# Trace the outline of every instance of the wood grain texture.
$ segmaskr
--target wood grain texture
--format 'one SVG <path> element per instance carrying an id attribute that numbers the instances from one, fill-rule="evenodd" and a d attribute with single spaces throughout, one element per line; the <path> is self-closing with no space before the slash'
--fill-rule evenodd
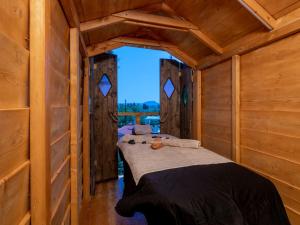
<path id="1" fill-rule="evenodd" d="M 121 197 L 123 192 L 123 179 L 116 180 L 107 182 L 105 182 L 98 185 L 97 184 L 95 197 L 89 202 L 84 202 L 82 212 L 81 224 L 88 225 L 99 225 L 97 224 L 106 225 L 145 225 L 148 223 L 142 213 L 137 213 L 132 217 L 129 218 L 120 216 L 117 213 L 114 208 L 116 204 Z"/>
<path id="2" fill-rule="evenodd" d="M 224 46 L 229 43 L 240 38 L 241 37 L 250 33 L 254 30 L 260 28 L 261 24 L 236 1 L 220 1 L 216 0 L 208 1 L 203 0 L 199 1 L 194 1 L 190 0 L 186 1 L 176 0 L 168 0 L 165 2 L 181 16 L 192 22 L 197 26 L 206 34 L 222 46 Z M 229 28 L 230 27 L 235 29 L 224 29 L 225 27 Z"/>
<path id="3" fill-rule="evenodd" d="M 71 177 L 71 223 L 75 225 L 79 223 L 79 214 L 81 206 L 81 201 L 82 195 L 80 191 L 82 186 L 82 179 L 79 175 L 82 171 L 82 163 L 79 161 L 82 161 L 81 154 L 82 156 L 82 109 L 82 90 L 83 81 L 82 62 L 82 58 L 80 52 L 80 46 L 79 28 L 72 28 L 70 32 L 70 50 L 71 54 L 70 63 L 70 81 L 71 89 L 70 87 L 71 94 L 70 98 L 71 116 Z"/>
<path id="4" fill-rule="evenodd" d="M 161 129 L 161 133 L 164 133 L 172 135 L 176 137 L 180 137 L 180 82 L 179 75 L 180 67 L 179 69 L 180 64 L 178 61 L 174 60 L 165 59 L 161 59 L 160 62 L 160 101 Z M 164 87 L 169 78 L 171 80 L 174 87 L 174 92 L 169 99 L 164 89 Z"/>
<path id="5" fill-rule="evenodd" d="M 96 181 L 102 181 L 110 179 L 114 179 L 118 177 L 117 170 L 117 158 L 115 144 L 117 141 L 117 123 L 112 119 L 111 114 L 117 112 L 117 57 L 112 54 L 104 54 L 98 56 L 94 58 L 94 71 L 93 88 L 91 91 L 94 97 L 93 101 L 94 121 L 93 127 L 94 131 L 94 137 L 95 148 L 91 150 L 95 152 L 97 164 L 96 165 Z M 111 88 L 105 97 L 100 90 L 98 85 L 104 75 L 106 74 L 111 84 Z"/>
<path id="6" fill-rule="evenodd" d="M 180 68 L 181 73 L 180 78 L 180 138 L 189 139 L 193 138 L 192 137 L 192 130 L 193 108 L 193 96 L 192 69 L 186 65 L 181 63 Z"/>
<path id="7" fill-rule="evenodd" d="M 50 205 L 50 189 L 51 185 L 50 180 L 50 124 L 50 105 L 48 92 L 49 90 L 49 64 L 48 59 L 50 27 L 50 0 L 30 0 L 30 119 L 30 138 L 31 182 L 31 220 L 32 224 L 49 224 L 51 214 Z"/>
<path id="8" fill-rule="evenodd" d="M 193 124 L 192 122 L 193 130 L 193 137 L 196 141 L 197 140 L 201 141 L 201 136 L 202 136 L 201 132 L 202 128 L 201 129 L 202 122 L 201 124 L 202 110 L 202 98 L 201 94 L 202 88 L 202 82 L 201 84 L 202 78 L 202 73 L 200 70 L 196 70 L 196 71 L 193 76 Z"/>
<path id="9" fill-rule="evenodd" d="M 74 0 L 79 16 L 81 22 L 90 20 L 104 17 L 110 15 L 114 13 L 146 6 L 155 3 L 161 2 L 161 0 L 128 0 L 115 2 L 115 4 L 111 4 L 111 0 L 104 0 L 86 1 Z"/>
<path id="10" fill-rule="evenodd" d="M 29 49 L 29 0 L 19 0 L 13 1 L 1 0 L 0 3 L 0 128 L 0 223 L 2 225 L 11 225 L 26 224 L 30 223 L 29 192 L 30 194 L 29 181 L 29 129 Z"/>
<path id="11" fill-rule="evenodd" d="M 57 35 L 66 47 L 69 46 L 69 42 L 70 36 L 69 26 L 64 14 L 64 13 L 60 5 L 59 1 L 55 0 L 52 0 L 51 3 L 51 29 L 55 31 Z"/>
<path id="12" fill-rule="evenodd" d="M 70 133 L 69 131 L 67 132 L 57 140 L 51 144 L 51 177 L 53 177 L 55 172 L 57 172 L 58 169 L 62 164 L 67 157 L 68 156 L 70 155 Z"/>
<path id="13" fill-rule="evenodd" d="M 22 109 L 0 110 L 0 128 L 1 126 L 0 135 L 1 138 L 0 143 L 0 180 L 6 175 L 22 164 L 29 159 L 29 108 Z"/>
<path id="14" fill-rule="evenodd" d="M 7 36 L 12 39 L 15 43 L 24 48 L 27 49 L 29 48 L 29 0 L 17 0 L 13 1 L 7 0 L 0 0 L 0 30 Z"/>
<path id="15" fill-rule="evenodd" d="M 240 161 L 240 56 L 236 55 L 232 57 L 232 157 L 238 164 Z"/>
<path id="16" fill-rule="evenodd" d="M 70 203 L 70 180 L 66 185 L 61 191 L 61 194 L 58 201 L 59 205 L 55 209 L 53 212 L 51 220 L 51 225 L 61 225 L 61 224 L 63 221 L 65 213 L 68 209 L 68 207 Z"/>
<path id="17" fill-rule="evenodd" d="M 50 69 L 51 76 L 50 79 L 50 86 L 52 87 L 50 90 L 50 94 L 51 102 L 52 106 L 59 107 L 67 106 L 69 105 L 69 101 L 70 89 L 69 90 L 70 82 L 68 76 L 68 74 L 63 74 L 58 71 L 51 66 Z"/>
<path id="18" fill-rule="evenodd" d="M 49 60 L 49 84 L 50 118 L 50 144 L 51 158 L 50 171 L 51 185 L 50 202 L 51 224 L 61 224 L 64 218 L 66 207 L 62 206 L 63 204 L 70 205 L 70 198 L 65 197 L 67 189 L 69 189 L 68 183 L 70 183 L 70 67 L 70 32 L 68 23 L 60 4 L 59 0 L 50 0 L 50 24 L 49 28 L 50 32 L 49 43 L 49 50 L 48 54 Z M 57 210 L 63 210 L 60 212 Z"/>
<path id="19" fill-rule="evenodd" d="M 67 157 L 63 163 L 62 163 L 60 168 L 58 169 L 56 174 L 55 175 L 52 179 L 51 183 L 51 210 L 53 213 L 60 203 L 59 200 L 60 194 L 61 196 L 62 191 L 69 181 L 70 175 L 70 157 Z"/>
<path id="20" fill-rule="evenodd" d="M 231 60 L 222 63 L 208 69 L 202 71 L 202 126 L 202 145 L 207 148 L 229 158 L 232 158 L 232 86 L 232 69 Z"/>
<path id="21" fill-rule="evenodd" d="M 90 118 L 89 107 L 90 92 L 89 88 L 90 84 L 90 65 L 89 58 L 85 58 L 84 63 L 84 79 L 83 92 L 84 90 L 83 97 L 83 113 L 82 111 L 83 117 L 83 195 L 85 200 L 90 200 Z"/>
<path id="22" fill-rule="evenodd" d="M 29 163 L 28 161 L 21 165 L 14 171 L 4 178 L 4 182 L 0 180 L 0 225 L 18 225 L 22 220 L 27 213 L 29 209 L 29 195 L 28 197 L 29 189 Z"/>
<path id="23" fill-rule="evenodd" d="M 276 18 L 278 18 L 285 15 L 294 10 L 300 7 L 300 3 L 299 0 L 287 0 L 275 1 L 277 2 L 270 0 L 256 0 L 261 6 L 267 10 L 270 14 Z"/>
<path id="24" fill-rule="evenodd" d="M 299 153 L 300 145 L 300 89 L 298 72 L 300 55 L 299 53 L 300 35 L 295 35 L 252 52 L 241 57 L 241 162 L 245 165 L 262 172 L 265 176 L 270 177 L 279 190 L 282 197 L 292 224 L 297 224 L 300 218 L 299 209 L 300 181 L 300 157 Z"/>
<path id="25" fill-rule="evenodd" d="M 50 138 L 51 142 L 53 142 L 67 132 L 70 128 L 70 109 L 67 105 L 67 107 L 52 107 L 51 110 L 51 123 L 50 130 L 51 130 L 50 134 Z"/>
<path id="26" fill-rule="evenodd" d="M 29 70 L 29 51 L 23 47 L 16 44 L 13 40 L 9 38 L 1 32 L 0 33 L 0 90 L 0 108 L 9 108 L 26 107 L 29 103 L 28 99 L 29 91 L 29 76 L 28 78 Z"/>

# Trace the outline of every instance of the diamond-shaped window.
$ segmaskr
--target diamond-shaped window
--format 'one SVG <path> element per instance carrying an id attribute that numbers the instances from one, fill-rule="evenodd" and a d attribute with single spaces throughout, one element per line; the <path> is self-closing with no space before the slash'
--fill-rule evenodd
<path id="1" fill-rule="evenodd" d="M 103 75 L 98 83 L 98 87 L 100 91 L 103 95 L 103 96 L 107 96 L 107 95 L 109 92 L 112 86 L 110 81 L 107 75 L 108 74 L 103 74 Z"/>
<path id="2" fill-rule="evenodd" d="M 170 99 L 175 90 L 172 80 L 169 78 L 168 78 L 164 85 L 164 89 L 165 93 L 169 99 Z"/>

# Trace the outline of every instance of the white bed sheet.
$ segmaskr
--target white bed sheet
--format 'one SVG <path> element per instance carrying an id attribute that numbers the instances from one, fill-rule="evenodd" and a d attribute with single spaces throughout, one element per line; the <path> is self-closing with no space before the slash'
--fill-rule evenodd
<path id="1" fill-rule="evenodd" d="M 123 154 L 125 159 L 129 165 L 134 179 L 137 185 L 142 176 L 148 173 L 177 168 L 195 165 L 203 165 L 223 163 L 233 162 L 232 161 L 211 151 L 201 147 L 199 149 L 189 148 L 185 148 L 165 146 L 159 150 L 155 150 L 151 149 L 150 144 L 145 144 L 137 143 L 133 145 L 119 141 L 118 146 L 121 150 Z M 162 136 L 169 136 L 167 135 L 159 135 Z M 172 136 L 169 137 L 173 138 Z"/>

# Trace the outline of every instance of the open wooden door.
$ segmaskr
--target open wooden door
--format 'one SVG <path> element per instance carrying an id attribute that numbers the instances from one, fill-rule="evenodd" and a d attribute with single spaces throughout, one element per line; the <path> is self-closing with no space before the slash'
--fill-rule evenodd
<path id="1" fill-rule="evenodd" d="M 181 64 L 180 89 L 180 137 L 183 138 L 188 139 L 192 138 L 192 126 L 193 106 L 193 89 L 192 72 L 193 72 L 191 68 L 184 64 Z"/>
<path id="2" fill-rule="evenodd" d="M 117 57 L 112 54 L 104 54 L 94 57 L 93 72 L 91 88 L 91 103 L 93 115 L 91 123 L 92 128 L 91 139 L 91 168 L 92 173 L 91 176 L 91 181 L 98 182 L 117 178 L 117 156 L 116 152 L 117 134 L 117 119 L 116 115 L 117 111 Z"/>
<path id="3" fill-rule="evenodd" d="M 160 62 L 160 104 L 161 126 L 160 124 L 161 133 L 166 133 L 180 138 L 180 81 L 179 76 L 180 68 L 180 64 L 178 61 L 170 59 L 161 59 Z"/>
<path id="4" fill-rule="evenodd" d="M 160 89 L 161 129 L 161 133 L 165 133 L 170 134 L 177 137 L 184 138 L 191 138 L 192 132 L 193 97 L 192 69 L 186 65 L 175 60 L 169 59 L 160 59 Z"/>

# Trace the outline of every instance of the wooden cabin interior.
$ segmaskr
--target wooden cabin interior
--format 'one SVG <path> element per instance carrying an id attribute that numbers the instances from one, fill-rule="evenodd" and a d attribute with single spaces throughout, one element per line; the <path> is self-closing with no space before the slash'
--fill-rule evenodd
<path id="1" fill-rule="evenodd" d="M 300 1 L 295 0 L 129 0 L 0 0 L 0 225 L 97 225 L 145 224 L 138 215 L 137 220 L 114 218 L 115 198 L 121 198 L 121 191 L 117 180 L 96 187 L 96 196 L 92 195 L 91 157 L 96 143 L 91 144 L 91 113 L 89 105 L 91 76 L 98 67 L 94 60 L 102 54 L 123 46 L 133 46 L 167 51 L 185 63 L 191 70 L 193 101 L 189 105 L 191 132 L 189 138 L 201 141 L 202 146 L 268 179 L 277 187 L 291 225 L 300 225 Z M 107 122 L 106 127 L 112 127 L 111 122 Z M 114 110 L 111 117 L 118 116 Z"/>

